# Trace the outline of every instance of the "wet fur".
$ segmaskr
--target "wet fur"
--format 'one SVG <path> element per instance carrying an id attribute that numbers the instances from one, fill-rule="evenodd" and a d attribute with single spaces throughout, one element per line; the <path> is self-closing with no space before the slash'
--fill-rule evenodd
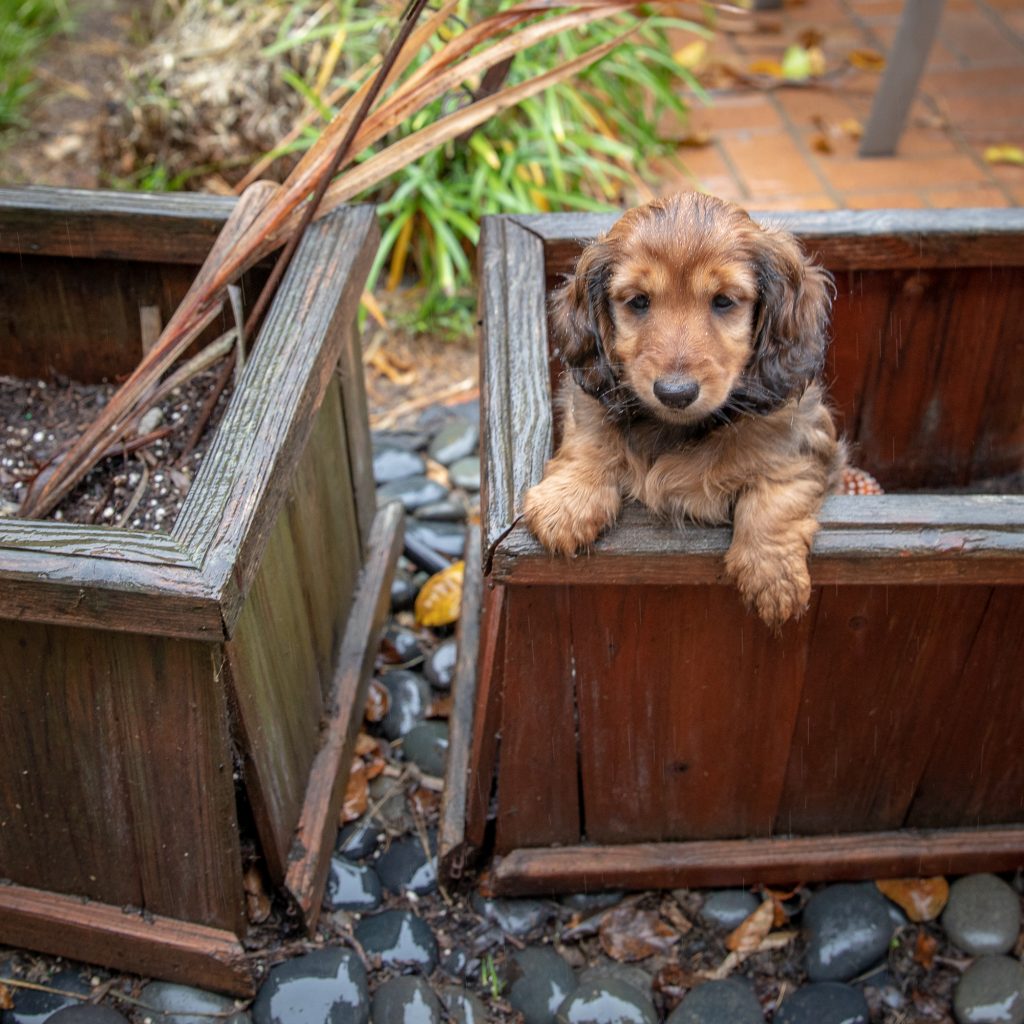
<path id="1" fill-rule="evenodd" d="M 826 346 L 831 294 L 831 275 L 808 259 L 789 233 L 756 225 L 740 207 L 706 195 L 689 192 L 631 210 L 581 254 L 574 274 L 554 294 L 551 311 L 554 336 L 570 376 L 560 396 L 564 437 L 541 482 L 526 493 L 525 522 L 548 549 L 567 556 L 588 547 L 617 517 L 625 496 L 682 525 L 686 519 L 705 524 L 733 523 L 733 538 L 725 560 L 726 571 L 750 606 L 773 628 L 803 613 L 811 596 L 807 558 L 822 500 L 837 485 L 846 457 L 818 383 Z M 654 382 L 677 374 L 700 383 L 698 399 L 684 409 L 667 408 L 654 394 Z M 717 295 L 733 303 L 724 310 L 713 305 Z M 629 303 L 649 301 L 644 311 Z"/>

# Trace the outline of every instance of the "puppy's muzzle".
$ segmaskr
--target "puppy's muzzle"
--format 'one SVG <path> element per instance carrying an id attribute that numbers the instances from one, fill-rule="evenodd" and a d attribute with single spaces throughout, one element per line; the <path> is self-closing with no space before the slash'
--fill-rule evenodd
<path id="1" fill-rule="evenodd" d="M 653 392 L 656 398 L 665 406 L 677 410 L 686 408 L 696 400 L 700 392 L 700 385 L 696 379 L 680 376 L 671 376 L 657 379 L 653 385 Z"/>

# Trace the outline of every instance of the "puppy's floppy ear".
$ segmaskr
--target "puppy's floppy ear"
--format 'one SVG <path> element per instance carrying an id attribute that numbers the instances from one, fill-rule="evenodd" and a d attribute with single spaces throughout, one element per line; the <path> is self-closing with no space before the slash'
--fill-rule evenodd
<path id="1" fill-rule="evenodd" d="M 608 289 L 613 263 L 613 244 L 602 237 L 587 247 L 580 256 L 573 275 L 553 293 L 551 301 L 551 316 L 553 335 L 561 361 L 571 369 L 575 380 L 590 396 L 599 397 L 616 383 L 608 354 L 612 339 L 614 327 L 608 295 Z"/>
<path id="2" fill-rule="evenodd" d="M 758 278 L 759 295 L 754 324 L 754 355 L 748 372 L 773 400 L 782 401 L 803 390 L 821 372 L 828 340 L 828 322 L 834 290 L 832 275 L 809 259 L 793 236 L 780 229 L 760 229 L 755 256 Z"/>

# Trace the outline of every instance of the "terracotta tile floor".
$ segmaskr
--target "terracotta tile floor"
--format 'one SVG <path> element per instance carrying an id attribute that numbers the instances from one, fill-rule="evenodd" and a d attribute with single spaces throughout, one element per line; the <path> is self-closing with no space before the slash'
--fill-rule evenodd
<path id="1" fill-rule="evenodd" d="M 849 63 L 850 52 L 860 49 L 887 54 L 899 22 L 902 0 L 787 0 L 781 10 L 723 16 L 705 62 L 711 75 L 710 107 L 695 102 L 688 125 L 670 126 L 679 139 L 708 136 L 706 146 L 681 146 L 673 166 L 662 166 L 659 191 L 698 186 L 756 209 L 801 209 L 980 206 L 993 207 L 1024 205 L 1024 166 L 990 166 L 982 156 L 986 147 L 1000 143 L 1024 147 L 1024 11 L 1020 0 L 949 0 L 896 155 L 883 158 L 860 159 L 851 129 L 867 120 L 882 73 L 857 70 Z M 814 32 L 826 57 L 826 76 L 812 85 L 782 85 L 764 75 L 746 84 L 713 71 L 716 63 L 747 73 L 756 60 L 780 59 L 787 46 Z M 693 37 L 679 37 L 680 46 Z"/>

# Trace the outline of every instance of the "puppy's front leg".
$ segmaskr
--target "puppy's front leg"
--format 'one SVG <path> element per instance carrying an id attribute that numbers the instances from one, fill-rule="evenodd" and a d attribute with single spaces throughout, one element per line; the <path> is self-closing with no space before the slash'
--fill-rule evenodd
<path id="1" fill-rule="evenodd" d="M 621 505 L 620 477 L 621 469 L 621 451 L 616 436 L 606 428 L 593 430 L 574 418 L 566 417 L 563 442 L 557 455 L 547 463 L 543 480 L 528 491 L 523 502 L 526 524 L 544 546 L 555 553 L 570 555 L 591 545 L 602 531 L 616 519 Z"/>
<path id="2" fill-rule="evenodd" d="M 758 481 L 741 493 L 735 505 L 733 539 L 725 559 L 726 570 L 739 589 L 748 606 L 755 610 L 765 623 L 776 630 L 789 618 L 799 618 L 809 603 L 811 585 L 807 562 L 810 546 L 818 525 L 816 517 L 824 496 L 824 483 L 816 478 L 802 478 L 788 482 Z"/>

